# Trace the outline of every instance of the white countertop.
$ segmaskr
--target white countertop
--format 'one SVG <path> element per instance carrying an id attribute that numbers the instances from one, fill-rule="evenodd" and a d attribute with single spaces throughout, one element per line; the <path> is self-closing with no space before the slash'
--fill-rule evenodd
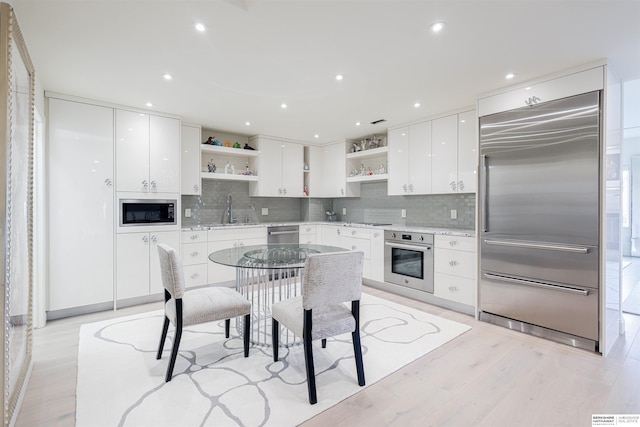
<path id="1" fill-rule="evenodd" d="M 388 225 L 374 225 L 367 223 L 337 222 L 311 221 L 308 222 L 304 221 L 294 222 L 281 222 L 250 224 L 218 224 L 204 225 L 193 227 L 183 227 L 181 231 L 204 231 L 218 229 L 222 229 L 254 227 L 286 226 L 291 225 L 326 225 L 361 228 L 368 228 L 397 231 L 427 233 L 433 234 L 472 237 L 476 236 L 475 230 L 471 229 L 439 228 L 424 226 Z"/>

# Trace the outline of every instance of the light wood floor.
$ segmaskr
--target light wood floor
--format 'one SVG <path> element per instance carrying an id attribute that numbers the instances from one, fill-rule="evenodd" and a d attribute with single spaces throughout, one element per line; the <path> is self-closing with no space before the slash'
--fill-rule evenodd
<path id="1" fill-rule="evenodd" d="M 304 423 L 304 427 L 323 426 L 509 426 L 591 426 L 591 414 L 640 414 L 640 316 L 626 315 L 627 331 L 607 358 L 595 354 L 477 321 L 472 317 L 367 287 L 368 293 L 472 326 L 470 331 Z M 34 331 L 34 365 L 31 378 L 16 424 L 20 426 L 75 426 L 75 390 L 77 367 L 78 335 L 80 324 L 162 308 L 160 303 L 52 321 L 45 328 Z"/>

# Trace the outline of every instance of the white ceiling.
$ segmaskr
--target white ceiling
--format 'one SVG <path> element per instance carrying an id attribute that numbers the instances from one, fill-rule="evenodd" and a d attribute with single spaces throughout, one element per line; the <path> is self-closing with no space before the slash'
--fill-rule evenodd
<path id="1" fill-rule="evenodd" d="M 39 0 L 16 0 L 12 2 L 39 78 L 45 90 L 141 108 L 149 101 L 154 104 L 153 110 L 179 115 L 187 122 L 198 123 L 208 128 L 246 135 L 264 134 L 313 143 L 322 143 L 386 132 L 389 127 L 473 105 L 480 95 L 523 81 L 606 58 L 623 81 L 640 77 L 640 0 L 628 1 L 611 0 L 395 1 L 320 0 L 274 1 L 266 0 L 148 1 L 95 0 L 73 1 Z M 429 25 L 437 21 L 446 21 L 446 28 L 437 35 L 430 32 Z M 207 25 L 206 33 L 198 33 L 192 26 L 197 21 Z M 517 75 L 512 81 L 503 78 L 509 71 Z M 174 80 L 164 81 L 162 74 L 172 73 Z M 384 118 L 387 122 L 373 126 L 369 122 Z M 345 75 L 341 82 L 334 80 L 337 73 Z"/>

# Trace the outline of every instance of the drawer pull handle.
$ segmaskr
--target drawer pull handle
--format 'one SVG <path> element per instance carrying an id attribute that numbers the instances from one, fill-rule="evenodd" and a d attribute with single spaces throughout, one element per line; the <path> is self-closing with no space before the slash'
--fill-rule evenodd
<path id="1" fill-rule="evenodd" d="M 450 286 L 449 289 L 452 292 L 457 292 L 459 290 L 457 286 Z"/>
<path id="2" fill-rule="evenodd" d="M 454 260 L 453 260 L 449 262 L 449 265 L 452 266 L 457 266 L 458 264 L 458 262 Z"/>
<path id="3" fill-rule="evenodd" d="M 453 241 L 449 241 L 450 246 L 456 246 L 458 245 L 458 241 L 452 240 Z"/>
<path id="4" fill-rule="evenodd" d="M 198 235 L 196 234 L 195 234 L 191 236 L 190 237 L 191 240 L 195 240 L 198 239 Z"/>
<path id="5" fill-rule="evenodd" d="M 190 255 L 193 257 L 197 257 L 199 254 L 197 251 L 196 252 L 192 252 Z"/>
<path id="6" fill-rule="evenodd" d="M 195 279 L 199 277 L 199 274 L 198 273 L 194 273 L 189 276 L 193 279 Z"/>

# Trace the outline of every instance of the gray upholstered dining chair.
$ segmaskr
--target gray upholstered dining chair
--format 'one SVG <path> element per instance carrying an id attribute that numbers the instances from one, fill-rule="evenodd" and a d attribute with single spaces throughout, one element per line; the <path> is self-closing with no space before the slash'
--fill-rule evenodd
<path id="1" fill-rule="evenodd" d="M 278 349 L 281 324 L 303 339 L 304 352 L 309 400 L 310 404 L 317 404 L 317 399 L 312 344 L 312 340 L 322 340 L 322 347 L 326 348 L 326 338 L 351 332 L 359 386 L 365 386 L 365 381 L 359 330 L 359 304 L 361 293 L 364 253 L 359 251 L 312 254 L 307 257 L 304 271 L 302 295 L 272 304 L 272 330 L 273 360 L 278 362 Z M 344 303 L 351 302 L 351 309 Z"/>
<path id="2" fill-rule="evenodd" d="M 249 349 L 250 321 L 251 303 L 234 290 L 226 287 L 208 287 L 185 291 L 185 283 L 182 264 L 175 250 L 167 245 L 158 243 L 158 248 L 165 299 L 165 317 L 156 359 L 161 359 L 164 345 L 170 322 L 175 328 L 175 333 L 171 355 L 165 378 L 166 383 L 171 381 L 174 367 L 177 356 L 183 327 L 225 319 L 225 336 L 229 339 L 230 319 L 244 315 L 244 328 L 243 332 L 244 344 L 244 357 L 248 357 Z"/>

